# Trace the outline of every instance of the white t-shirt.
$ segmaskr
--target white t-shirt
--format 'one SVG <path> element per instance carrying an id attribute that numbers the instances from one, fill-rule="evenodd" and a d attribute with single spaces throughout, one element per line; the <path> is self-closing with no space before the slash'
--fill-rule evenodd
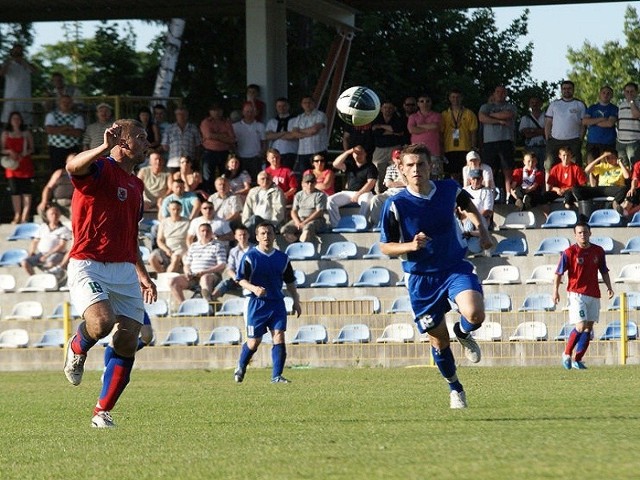
<path id="1" fill-rule="evenodd" d="M 586 112 L 586 106 L 581 100 L 574 99 L 568 101 L 561 99 L 551 102 L 546 112 L 546 118 L 553 119 L 551 133 L 552 138 L 559 140 L 568 140 L 580 138 L 582 130 L 582 120 Z"/>
<path id="2" fill-rule="evenodd" d="M 261 142 L 265 139 L 265 129 L 264 124 L 258 121 L 255 121 L 250 124 L 245 123 L 243 119 L 233 124 L 233 127 L 237 142 L 237 153 L 240 157 L 247 158 L 258 157 L 262 151 L 262 146 Z"/>
<path id="3" fill-rule="evenodd" d="M 61 240 L 70 241 L 72 236 L 69 228 L 61 224 L 53 230 L 50 229 L 47 223 L 43 223 L 34 237 L 39 240 L 37 247 L 37 253 L 46 253 L 48 252 L 59 244 Z"/>

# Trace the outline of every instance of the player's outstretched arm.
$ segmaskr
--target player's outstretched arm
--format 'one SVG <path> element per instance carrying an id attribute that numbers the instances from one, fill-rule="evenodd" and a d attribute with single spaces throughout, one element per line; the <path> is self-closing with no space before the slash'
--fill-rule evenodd
<path id="1" fill-rule="evenodd" d="M 381 243 L 380 246 L 382 253 L 391 256 L 398 256 L 417 251 L 425 247 L 427 243 L 432 239 L 424 233 L 419 231 L 410 242 L 393 242 Z"/>
<path id="2" fill-rule="evenodd" d="M 84 151 L 78 154 L 68 161 L 66 165 L 67 172 L 72 175 L 78 176 L 87 175 L 90 171 L 91 166 L 101 155 L 106 150 L 110 150 L 121 141 L 120 137 L 122 128 L 114 123 L 113 126 L 105 130 L 104 135 L 103 144 L 95 148 Z"/>

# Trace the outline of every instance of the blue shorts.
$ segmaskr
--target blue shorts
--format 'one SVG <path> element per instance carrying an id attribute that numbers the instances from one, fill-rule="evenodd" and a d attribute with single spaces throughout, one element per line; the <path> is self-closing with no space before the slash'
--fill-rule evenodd
<path id="1" fill-rule="evenodd" d="M 246 323 L 247 336 L 250 338 L 260 338 L 267 333 L 267 329 L 286 331 L 287 321 L 287 312 L 283 299 L 262 299 L 253 296 L 249 298 Z"/>
<path id="2" fill-rule="evenodd" d="M 415 322 L 420 333 L 424 333 L 434 328 L 440 324 L 451 307 L 449 300 L 453 301 L 458 294 L 467 290 L 477 291 L 482 294 L 482 288 L 477 276 L 473 271 L 473 265 L 465 261 L 449 271 L 430 274 L 410 274 L 407 283 L 413 311 L 415 315 Z"/>

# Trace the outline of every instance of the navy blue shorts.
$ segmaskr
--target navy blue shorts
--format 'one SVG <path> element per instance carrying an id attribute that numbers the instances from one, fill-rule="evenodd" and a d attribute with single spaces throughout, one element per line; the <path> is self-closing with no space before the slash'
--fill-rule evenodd
<path id="1" fill-rule="evenodd" d="M 248 338 L 260 338 L 267 333 L 267 329 L 286 331 L 287 321 L 287 312 L 283 299 L 263 299 L 251 296 L 249 299 L 247 311 L 246 329 Z"/>

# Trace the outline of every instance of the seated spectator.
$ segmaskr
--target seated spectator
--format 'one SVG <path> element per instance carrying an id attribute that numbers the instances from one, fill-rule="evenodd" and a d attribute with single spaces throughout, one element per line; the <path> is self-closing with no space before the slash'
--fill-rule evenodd
<path id="1" fill-rule="evenodd" d="M 573 194 L 573 187 L 587 184 L 587 178 L 583 169 L 574 162 L 572 152 L 569 146 L 563 146 L 559 148 L 558 155 L 560 162 L 554 165 L 549 172 L 547 180 L 547 190 L 543 196 L 543 212 L 547 215 L 550 210 L 549 204 L 559 198 L 563 198 L 565 209 L 570 209 L 575 207 L 575 197 Z"/>
<path id="2" fill-rule="evenodd" d="M 302 184 L 302 190 L 295 195 L 291 212 L 291 218 L 293 219 L 284 225 L 281 232 L 287 242 L 292 243 L 297 241 L 306 242 L 315 242 L 317 239 L 317 233 L 325 229 L 326 225 L 324 215 L 326 211 L 327 197 L 324 193 L 319 191 L 315 188 L 316 178 L 312 173 L 307 173 L 303 175 Z"/>
<path id="3" fill-rule="evenodd" d="M 46 272 L 57 273 L 55 267 L 59 266 L 65 255 L 67 244 L 71 239 L 71 232 L 68 227 L 64 226 L 60 221 L 61 213 L 57 206 L 51 205 L 46 210 L 46 222 L 42 223 L 36 235 L 32 241 L 29 250 L 29 256 L 22 263 L 23 269 L 30 275 L 35 274 L 34 266 Z"/>
<path id="4" fill-rule="evenodd" d="M 105 130 L 113 125 L 112 115 L 112 109 L 110 105 L 106 103 L 101 103 L 96 106 L 96 122 L 89 124 L 86 129 L 83 136 L 83 149 L 86 150 L 95 148 L 101 146 L 103 142 Z"/>
<path id="5" fill-rule="evenodd" d="M 524 210 L 528 210 L 542 202 L 542 196 L 544 192 L 544 171 L 537 169 L 538 162 L 537 155 L 533 152 L 525 152 L 523 159 L 524 166 L 514 170 L 512 176 L 511 189 L 509 193 L 511 201 L 515 203 L 516 208 L 520 211 Z"/>
<path id="6" fill-rule="evenodd" d="M 181 261 L 183 255 L 187 249 L 186 239 L 189 226 L 189 222 L 186 218 L 181 216 L 182 206 L 179 201 L 171 201 L 168 207 L 170 216 L 162 220 L 159 225 L 156 240 L 158 248 L 154 249 L 151 253 L 149 259 L 149 263 L 156 272 L 179 272 L 183 269 Z"/>
<path id="7" fill-rule="evenodd" d="M 168 206 L 171 201 L 178 201 L 182 206 L 181 216 L 185 217 L 191 220 L 197 216 L 202 202 L 197 194 L 193 192 L 185 192 L 185 187 L 183 179 L 178 179 L 172 181 L 171 188 L 172 193 L 163 199 L 159 213 L 159 219 L 165 218 L 169 216 Z"/>
<path id="8" fill-rule="evenodd" d="M 284 193 L 287 204 L 291 204 L 298 188 L 298 180 L 289 167 L 282 166 L 280 154 L 278 150 L 274 148 L 267 149 L 266 159 L 269 164 L 270 165 L 264 169 L 272 177 L 273 181 Z"/>
<path id="9" fill-rule="evenodd" d="M 347 150 L 338 156 L 333 163 L 333 167 L 338 170 L 345 172 L 346 176 L 345 190 L 336 193 L 328 197 L 328 206 L 330 222 L 332 227 L 336 227 L 340 219 L 339 208 L 352 203 L 357 203 L 360 207 L 360 214 L 368 218 L 369 210 L 369 205 L 373 196 L 373 190 L 377 182 L 378 172 L 376 167 L 368 161 L 366 152 L 362 146 L 359 145 L 355 147 Z"/>
<path id="10" fill-rule="evenodd" d="M 386 190 L 382 193 L 374 196 L 370 205 L 370 224 L 374 227 L 378 226 L 383 206 L 387 199 L 399 192 L 405 188 L 404 178 L 397 167 L 401 161 L 401 149 L 394 149 L 391 155 L 391 161 L 387 167 L 383 183 Z"/>
<path id="11" fill-rule="evenodd" d="M 244 254 L 255 245 L 249 242 L 249 234 L 248 230 L 245 226 L 241 225 L 234 230 L 234 235 L 237 245 L 231 249 L 227 258 L 227 265 L 225 271 L 226 278 L 217 284 L 214 289 L 211 296 L 213 301 L 232 291 L 241 294 L 242 290 L 236 280 L 235 280 L 240 262 Z"/>
<path id="12" fill-rule="evenodd" d="M 41 196 L 41 201 L 36 207 L 38 213 L 45 222 L 47 206 L 52 205 L 56 205 L 63 216 L 70 218 L 71 210 L 71 201 L 74 189 L 73 185 L 69 176 L 65 169 L 57 169 L 51 176 L 43 189 Z"/>
<path id="13" fill-rule="evenodd" d="M 144 211 L 160 211 L 163 199 L 171 193 L 171 188 L 172 180 L 171 175 L 164 167 L 165 161 L 160 152 L 152 151 L 149 157 L 149 165 L 140 169 L 137 176 L 144 182 Z"/>
<path id="14" fill-rule="evenodd" d="M 470 185 L 464 187 L 464 190 L 469 193 L 475 206 L 482 217 L 483 218 L 488 229 L 493 229 L 495 226 L 493 221 L 494 205 L 494 191 L 488 188 L 483 185 L 483 171 L 480 169 L 474 169 L 469 172 Z M 468 218 L 466 222 L 470 222 Z"/>
<path id="15" fill-rule="evenodd" d="M 203 178 L 200 172 L 195 167 L 193 159 L 190 156 L 186 155 L 179 158 L 179 170 L 173 173 L 173 180 L 182 179 L 185 186 L 185 192 L 193 192 L 201 196 L 202 200 L 208 198 L 208 193 L 202 190 L 202 186 Z"/>
<path id="16" fill-rule="evenodd" d="M 638 190 L 640 183 L 640 162 L 634 162 L 631 177 L 631 182 L 629 190 L 626 192 L 626 196 L 624 201 L 621 205 L 624 215 L 631 217 L 636 211 L 640 211 L 640 190 Z"/>
<path id="17" fill-rule="evenodd" d="M 214 240 L 211 225 L 205 222 L 198 227 L 198 241 L 191 244 L 183 259 L 184 269 L 184 274 L 171 279 L 170 287 L 174 298 L 178 303 L 182 303 L 185 299 L 183 291 L 187 289 L 199 289 L 203 298 L 210 301 L 214 285 L 220 282 L 222 273 L 226 266 L 226 253 L 224 247 L 218 242 Z"/>
<path id="18" fill-rule="evenodd" d="M 627 192 L 626 182 L 630 177 L 630 173 L 624 162 L 619 159 L 617 152 L 614 148 L 608 147 L 603 147 L 602 154 L 589 163 L 585 169 L 585 173 L 589 175 L 591 185 L 577 186 L 573 188 L 573 194 L 578 202 L 588 201 L 596 197 L 614 197 L 613 206 L 619 213 L 623 212 L 621 204 L 624 203 Z"/>
<path id="19" fill-rule="evenodd" d="M 235 154 L 231 154 L 228 158 L 226 164 L 226 169 L 224 176 L 229 182 L 230 188 L 232 193 L 239 195 L 244 199 L 248 194 L 251 187 L 251 178 L 249 174 L 246 170 L 241 169 L 241 163 L 239 158 Z"/>
<path id="20" fill-rule="evenodd" d="M 244 204 L 242 216 L 242 223 L 248 228 L 250 232 L 255 232 L 255 227 L 261 223 L 266 222 L 271 223 L 277 230 L 284 220 L 285 212 L 285 201 L 284 192 L 273 183 L 270 175 L 267 172 L 263 171 L 259 173 L 257 178 L 258 186 L 251 189 Z"/>
<path id="21" fill-rule="evenodd" d="M 316 178 L 316 189 L 324 193 L 328 196 L 335 194 L 335 174 L 331 168 L 327 167 L 326 159 L 323 155 L 318 153 L 313 156 L 312 161 L 313 168 L 305 171 L 304 173 L 313 173 Z"/>
<path id="22" fill-rule="evenodd" d="M 481 157 L 479 153 L 475 151 L 471 151 L 467 153 L 466 158 L 467 165 L 463 167 L 462 173 L 463 181 L 463 188 L 471 184 L 469 174 L 470 170 L 478 169 L 482 170 L 483 176 L 482 186 L 495 192 L 495 185 L 493 171 L 489 165 L 482 163 Z"/>
<path id="23" fill-rule="evenodd" d="M 187 246 L 189 246 L 197 240 L 198 229 L 201 224 L 208 223 L 212 228 L 213 239 L 218 242 L 220 242 L 227 252 L 229 245 L 229 241 L 233 240 L 233 232 L 228 222 L 215 218 L 215 210 L 212 203 L 208 201 L 202 203 L 200 209 L 201 215 L 191 220 L 187 233 L 187 239 L 186 237 Z"/>
<path id="24" fill-rule="evenodd" d="M 207 199 L 213 204 L 214 218 L 228 223 L 232 228 L 237 225 L 241 225 L 241 217 L 244 199 L 240 196 L 232 193 L 229 182 L 223 175 L 215 180 L 215 186 L 216 192 Z"/>

